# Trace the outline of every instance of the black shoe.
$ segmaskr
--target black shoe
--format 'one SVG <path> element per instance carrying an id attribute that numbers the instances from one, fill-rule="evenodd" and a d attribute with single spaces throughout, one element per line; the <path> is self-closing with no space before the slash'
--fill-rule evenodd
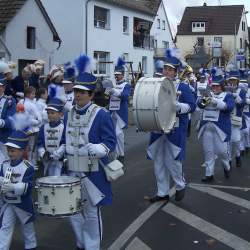
<path id="1" fill-rule="evenodd" d="M 224 177 L 228 179 L 230 176 L 231 167 L 229 170 L 228 170 L 224 168 Z"/>
<path id="2" fill-rule="evenodd" d="M 120 156 L 116 159 L 119 160 L 123 165 L 124 163 L 124 156 Z"/>
<path id="3" fill-rule="evenodd" d="M 24 249 L 27 250 L 36 250 L 38 248 L 30 248 L 28 249 Z"/>
<path id="4" fill-rule="evenodd" d="M 202 182 L 207 182 L 205 183 L 213 182 L 214 178 L 213 179 L 213 175 L 209 176 L 206 176 L 201 179 Z"/>
<path id="5" fill-rule="evenodd" d="M 184 188 L 180 190 L 176 190 L 175 196 L 175 200 L 178 201 L 180 201 L 184 198 L 185 194 L 185 188 Z"/>
<path id="6" fill-rule="evenodd" d="M 151 203 L 160 202 L 158 201 L 163 201 L 168 202 L 169 200 L 169 195 L 164 196 L 162 197 L 157 195 L 155 196 L 150 198 L 149 201 Z"/>
<path id="7" fill-rule="evenodd" d="M 76 250 L 85 250 L 85 248 L 81 248 L 77 247 Z"/>
<path id="8" fill-rule="evenodd" d="M 241 157 L 235 157 L 236 163 L 236 167 L 241 167 Z"/>

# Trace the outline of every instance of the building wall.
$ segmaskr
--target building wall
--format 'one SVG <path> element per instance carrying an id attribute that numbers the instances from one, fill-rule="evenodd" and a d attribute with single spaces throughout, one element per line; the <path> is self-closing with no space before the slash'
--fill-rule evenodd
<path id="1" fill-rule="evenodd" d="M 162 2 L 159 8 L 153 24 L 151 29 L 151 33 L 155 38 L 157 41 L 158 48 L 164 48 L 163 43 L 163 41 L 169 42 L 169 46 L 170 48 L 174 46 L 172 38 L 171 31 L 169 26 L 167 17 L 165 9 L 163 2 Z M 160 19 L 160 24 L 161 22 L 160 30 L 158 27 L 157 19 Z M 165 21 L 166 26 L 165 30 L 163 30 L 163 21 Z"/>
<path id="2" fill-rule="evenodd" d="M 53 35 L 42 14 L 39 8 L 33 0 L 28 0 L 14 18 L 10 22 L 7 26 L 5 31 L 4 38 L 7 45 L 12 55 L 11 61 L 17 62 L 18 59 L 33 60 L 41 59 L 47 62 L 46 64 L 45 71 L 48 72 L 49 64 L 53 64 L 54 58 L 54 52 L 59 43 L 53 42 Z M 27 26 L 31 26 L 36 28 L 36 49 L 27 49 L 26 44 L 26 34 Z M 17 73 L 18 68 L 17 70 L 13 73 Z"/>
<path id="3" fill-rule="evenodd" d="M 62 41 L 61 48 L 54 53 L 55 62 L 59 64 L 63 64 L 69 61 L 73 61 L 85 48 L 85 6 L 86 0 L 42 0 L 42 2 L 56 29 Z"/>
<path id="4" fill-rule="evenodd" d="M 88 30 L 88 54 L 93 57 L 94 51 L 104 51 L 110 53 L 110 61 L 114 62 L 110 67 L 110 75 L 112 76 L 114 69 L 114 65 L 120 55 L 121 57 L 124 53 L 128 53 L 128 61 L 132 61 L 134 70 L 138 69 L 139 62 L 141 62 L 143 56 L 147 56 L 147 75 L 152 76 L 154 69 L 153 64 L 154 66 L 153 60 L 154 50 L 152 49 L 134 48 L 133 43 L 133 18 L 135 17 L 143 19 L 149 21 L 153 21 L 153 17 L 148 16 L 132 10 L 126 9 L 96 1 L 89 3 Z M 94 27 L 94 5 L 105 8 L 110 10 L 110 29 L 103 29 Z M 123 16 L 127 16 L 129 19 L 129 32 L 126 34 L 123 33 Z"/>

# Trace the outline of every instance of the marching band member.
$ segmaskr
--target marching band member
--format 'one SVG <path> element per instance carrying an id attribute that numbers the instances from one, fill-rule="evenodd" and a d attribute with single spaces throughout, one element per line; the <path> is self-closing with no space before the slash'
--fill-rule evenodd
<path id="1" fill-rule="evenodd" d="M 3 204 L 0 210 L 0 218 L 1 222 L 0 231 L 0 250 L 9 250 L 16 220 L 18 218 L 21 223 L 22 227 L 25 244 L 25 249 L 28 250 L 35 249 L 37 245 L 33 222 L 34 220 L 34 211 L 32 199 L 32 185 L 34 174 L 34 169 L 27 160 L 23 160 L 25 149 L 27 146 L 29 138 L 25 132 L 21 131 L 14 131 L 8 138 L 5 144 L 7 147 L 8 155 L 10 159 L 3 162 L 0 171 L 0 180 L 2 199 Z M 9 181 L 4 178 L 8 170 L 11 174 Z"/>
<path id="2" fill-rule="evenodd" d="M 185 147 L 188 124 L 188 113 L 195 111 L 195 102 L 194 97 L 188 85 L 179 81 L 177 77 L 179 66 L 180 68 L 180 61 L 177 55 L 173 54 L 178 50 L 168 50 L 165 64 L 164 65 L 163 73 L 165 77 L 174 82 L 178 95 L 176 103 L 176 114 L 177 118 L 175 126 L 169 134 L 159 133 L 151 133 L 150 144 L 147 151 L 149 158 L 154 161 L 154 168 L 157 184 L 157 194 L 148 200 L 152 203 L 163 200 L 167 202 L 169 200 L 170 182 L 169 177 L 171 176 L 176 185 L 175 201 L 179 201 L 183 199 L 185 194 L 185 180 L 183 174 L 182 162 L 183 162 L 185 155 Z"/>
<path id="3" fill-rule="evenodd" d="M 128 102 L 130 94 L 131 89 L 131 85 L 124 78 L 125 69 L 124 67 L 125 63 L 122 58 L 118 58 L 118 61 L 114 73 L 116 81 L 114 88 L 108 88 L 104 91 L 110 95 L 109 109 L 111 112 L 111 116 L 115 127 L 117 140 L 116 151 L 117 159 L 124 163 L 124 134 L 123 130 L 128 127 Z"/>
<path id="4" fill-rule="evenodd" d="M 61 174 L 63 163 L 63 158 L 65 151 L 65 135 L 64 124 L 62 121 L 64 105 L 61 100 L 57 99 L 51 99 L 46 108 L 48 116 L 48 122 L 41 127 L 39 132 L 37 145 L 38 147 L 38 156 L 42 159 L 44 166 L 44 175 L 53 176 L 60 176 Z"/>
<path id="5" fill-rule="evenodd" d="M 72 106 L 73 108 L 74 95 L 73 88 L 75 77 L 75 71 L 74 67 L 70 66 L 70 64 L 65 64 L 65 69 L 64 78 L 62 82 L 65 91 L 66 99 L 66 103 L 64 109 L 67 111 L 71 110 Z"/>
<path id="6" fill-rule="evenodd" d="M 33 65 L 34 65 L 32 74 L 31 75 L 29 79 L 30 86 L 32 86 L 37 89 L 40 87 L 42 87 L 41 80 L 41 76 L 44 70 L 44 68 L 45 62 L 42 60 L 39 60 L 35 61 Z"/>
<path id="7" fill-rule="evenodd" d="M 239 71 L 230 71 L 229 74 L 227 81 L 227 85 L 231 88 L 233 97 L 234 97 L 235 101 L 235 106 L 232 112 L 231 117 L 231 125 L 232 123 L 231 131 L 232 129 L 231 136 L 231 144 L 230 142 L 231 150 L 231 159 L 235 156 L 236 163 L 236 167 L 241 167 L 240 145 L 241 137 L 241 129 L 247 128 L 246 127 L 246 125 L 242 118 L 243 114 L 243 109 L 245 105 L 246 99 L 246 91 L 238 87 L 239 83 Z"/>
<path id="8" fill-rule="evenodd" d="M 204 182 L 213 182 L 215 159 L 220 156 L 224 170 L 224 174 L 226 178 L 229 178 L 230 171 L 229 156 L 229 144 L 231 133 L 231 124 L 230 115 L 234 107 L 234 101 L 232 95 L 225 92 L 223 90 L 224 79 L 223 76 L 218 74 L 213 76 L 212 81 L 211 87 L 212 91 L 211 97 L 202 98 L 201 96 L 197 101 L 197 104 L 199 108 L 203 109 L 202 117 L 199 129 L 198 138 L 202 138 L 203 148 L 205 156 L 205 164 L 206 170 L 205 177 L 201 179 Z"/>
<path id="9" fill-rule="evenodd" d="M 6 88 L 6 84 L 4 74 L 0 72 L 0 163 L 5 159 L 7 158 L 7 154 L 6 149 L 4 145 L 8 136 L 10 135 L 11 131 L 11 124 L 8 118 L 12 116 L 16 113 L 16 103 L 14 99 L 15 98 L 5 96 L 4 93 Z"/>
<path id="10" fill-rule="evenodd" d="M 95 76 L 90 73 L 90 60 L 86 55 L 81 55 L 76 62 L 79 73 L 74 86 L 74 93 L 75 105 L 65 117 L 66 123 L 66 155 L 68 162 L 68 175 L 82 178 L 82 198 L 84 202 L 83 213 L 71 216 L 70 220 L 76 236 L 78 249 L 93 250 L 101 250 L 102 228 L 102 223 L 100 211 L 100 206 L 112 204 L 112 197 L 111 184 L 107 181 L 104 170 L 108 160 L 107 157 L 109 153 L 115 150 L 116 140 L 115 132 L 110 113 L 106 110 L 92 103 L 97 80 Z"/>

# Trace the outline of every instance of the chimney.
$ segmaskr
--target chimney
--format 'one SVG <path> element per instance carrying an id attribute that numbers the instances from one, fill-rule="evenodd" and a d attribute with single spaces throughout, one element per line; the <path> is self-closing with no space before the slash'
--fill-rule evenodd
<path id="1" fill-rule="evenodd" d="M 207 5 L 206 1 L 204 1 L 203 7 L 206 7 Z"/>

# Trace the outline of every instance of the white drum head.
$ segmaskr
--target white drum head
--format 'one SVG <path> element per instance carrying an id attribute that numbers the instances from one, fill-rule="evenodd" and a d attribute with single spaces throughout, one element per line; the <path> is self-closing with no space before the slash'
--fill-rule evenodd
<path id="1" fill-rule="evenodd" d="M 80 179 L 78 177 L 64 176 L 49 176 L 47 177 L 43 177 L 36 180 L 38 181 L 36 181 L 39 186 L 39 184 L 41 185 L 45 184 L 46 185 L 57 185 L 72 184 L 80 182 Z"/>
<path id="2" fill-rule="evenodd" d="M 134 120 L 138 129 L 142 131 L 163 131 L 166 133 L 170 132 L 174 126 L 176 118 L 175 104 L 176 98 L 176 91 L 174 83 L 166 78 L 147 78 L 143 77 L 137 82 L 133 98 L 133 110 Z"/>
<path id="3" fill-rule="evenodd" d="M 172 129 L 175 123 L 176 117 L 175 105 L 176 97 L 176 90 L 174 84 L 167 79 L 165 77 L 162 83 L 160 91 L 158 95 L 158 119 L 159 125 L 164 132 L 167 133 Z"/>

